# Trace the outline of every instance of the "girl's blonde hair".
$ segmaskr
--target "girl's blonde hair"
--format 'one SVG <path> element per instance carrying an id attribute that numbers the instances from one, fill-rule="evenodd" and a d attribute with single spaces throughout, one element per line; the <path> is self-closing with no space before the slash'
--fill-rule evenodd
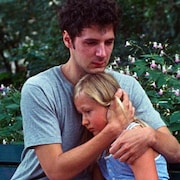
<path id="1" fill-rule="evenodd" d="M 91 74 L 87 74 L 81 78 L 75 86 L 74 91 L 74 98 L 76 98 L 82 91 L 88 96 L 103 106 L 109 106 L 111 101 L 114 97 L 114 95 L 118 89 L 119 87 L 120 89 L 119 83 L 115 80 L 113 76 L 108 73 L 103 73 L 103 72 L 101 73 Z"/>
<path id="2" fill-rule="evenodd" d="M 108 106 L 109 106 L 111 102 L 114 98 L 114 96 L 116 92 L 120 87 L 119 83 L 116 80 L 111 74 L 103 72 L 99 73 L 93 74 L 87 74 L 81 78 L 75 86 L 74 91 L 74 99 L 82 92 L 103 106 L 107 107 Z M 143 127 L 148 126 L 145 122 L 135 117 L 133 121 L 138 123 Z"/>

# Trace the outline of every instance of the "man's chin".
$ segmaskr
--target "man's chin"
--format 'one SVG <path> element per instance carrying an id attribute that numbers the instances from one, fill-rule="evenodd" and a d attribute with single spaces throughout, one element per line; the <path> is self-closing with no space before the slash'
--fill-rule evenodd
<path id="1" fill-rule="evenodd" d="M 89 73 L 96 74 L 97 73 L 104 72 L 105 68 L 106 67 L 102 68 L 97 68 L 91 69 Z"/>

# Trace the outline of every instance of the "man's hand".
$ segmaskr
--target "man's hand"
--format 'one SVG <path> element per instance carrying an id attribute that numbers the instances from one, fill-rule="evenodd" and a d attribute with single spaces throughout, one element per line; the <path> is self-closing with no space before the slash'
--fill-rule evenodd
<path id="1" fill-rule="evenodd" d="M 144 127 L 146 128 L 141 128 L 128 130 L 124 130 L 119 137 L 115 140 L 111 146 L 110 150 L 109 150 L 113 157 L 120 160 L 121 162 L 125 162 L 130 164 L 132 163 L 144 153 L 144 152 L 152 145 L 148 143 L 155 141 L 153 139 L 155 135 L 155 131 L 152 128 L 148 127 Z"/>
<path id="2" fill-rule="evenodd" d="M 130 101 L 127 93 L 121 89 L 117 89 L 119 90 L 115 93 L 115 97 L 118 97 L 119 98 L 118 102 L 120 103 L 120 106 L 123 106 L 123 112 L 125 115 L 128 123 L 127 124 L 127 125 L 131 122 L 133 121 L 135 113 L 135 108 L 133 106 L 131 101 Z M 121 103 L 122 101 L 122 105 Z"/>
<path id="3" fill-rule="evenodd" d="M 118 135 L 123 131 L 132 120 L 134 117 L 134 112 L 135 112 L 134 108 L 129 100 L 127 93 L 121 89 L 118 89 L 118 90 L 115 95 L 115 97 L 111 102 L 111 104 L 108 110 L 107 114 L 107 118 L 108 124 L 113 124 L 113 123 L 117 125 L 118 127 L 119 134 Z"/>

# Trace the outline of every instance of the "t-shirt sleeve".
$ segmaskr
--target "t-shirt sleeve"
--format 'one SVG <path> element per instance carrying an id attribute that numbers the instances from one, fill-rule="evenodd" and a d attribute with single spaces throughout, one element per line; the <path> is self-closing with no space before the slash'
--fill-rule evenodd
<path id="1" fill-rule="evenodd" d="M 114 72 L 113 74 L 120 84 L 121 88 L 125 90 L 128 94 L 130 99 L 131 100 L 134 107 L 135 107 L 136 115 L 139 119 L 141 119 L 154 128 L 157 129 L 163 126 L 166 126 L 159 113 L 154 108 L 151 102 L 146 93 L 138 81 L 134 78 L 130 76 L 117 73 L 118 72 Z"/>
<path id="2" fill-rule="evenodd" d="M 62 142 L 60 134 L 61 134 L 57 118 L 55 115 L 55 105 L 51 97 L 51 92 L 49 89 L 48 93 L 50 94 L 47 94 L 45 90 L 40 86 L 29 83 L 25 83 L 22 89 L 21 96 L 21 110 L 23 118 L 23 128 L 24 132 L 25 144 L 26 147 L 30 147 L 42 144 L 62 143 L 60 142 Z M 49 88 L 48 86 L 45 88 Z"/>
<path id="3" fill-rule="evenodd" d="M 136 81 L 133 77 L 133 89 L 130 96 L 135 107 L 136 111 L 136 116 L 141 119 L 145 121 L 148 124 L 154 128 L 157 129 L 163 126 L 165 126 L 165 124 L 160 115 L 158 111 L 155 110 L 149 98 L 146 93 L 142 87 L 139 83 L 140 82 Z"/>

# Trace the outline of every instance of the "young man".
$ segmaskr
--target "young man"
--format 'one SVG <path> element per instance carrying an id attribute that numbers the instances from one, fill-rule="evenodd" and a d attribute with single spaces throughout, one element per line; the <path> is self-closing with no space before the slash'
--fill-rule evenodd
<path id="1" fill-rule="evenodd" d="M 104 71 L 109 61 L 114 44 L 115 34 L 119 20 L 119 10 L 115 0 L 67 0 L 65 4 L 60 10 L 60 25 L 65 46 L 69 49 L 70 56 L 68 61 L 64 64 L 50 69 L 35 76 L 28 79 L 24 85 L 22 90 L 21 109 L 23 118 L 24 138 L 25 148 L 22 155 L 22 161 L 12 179 L 19 179 L 23 180 L 32 179 L 45 179 L 62 180 L 71 179 L 84 180 L 91 179 L 91 175 L 89 171 L 85 170 L 97 157 L 102 151 L 106 148 L 117 138 L 110 151 L 116 158 L 120 158 L 121 161 L 132 162 L 146 151 L 147 147 L 151 147 L 162 154 L 168 159 L 172 161 L 180 160 L 180 146 L 176 140 L 170 133 L 158 114 L 153 108 L 147 96 L 139 84 L 134 78 L 120 74 L 116 72 L 111 72 L 121 85 L 126 92 L 119 90 L 116 95 L 122 99 L 126 111 L 126 115 L 118 114 L 120 108 L 115 100 L 111 102 L 107 115 L 108 124 L 100 133 L 89 141 L 81 145 L 81 137 L 83 129 L 81 125 L 81 117 L 75 109 L 73 102 L 73 87 L 82 76 L 88 73 L 95 73 Z M 129 134 L 125 131 L 118 137 L 122 130 L 127 125 L 127 121 L 131 121 L 134 111 L 132 103 L 136 110 L 136 116 L 144 120 L 154 128 L 144 128 L 140 131 L 133 130 L 133 136 Z"/>

